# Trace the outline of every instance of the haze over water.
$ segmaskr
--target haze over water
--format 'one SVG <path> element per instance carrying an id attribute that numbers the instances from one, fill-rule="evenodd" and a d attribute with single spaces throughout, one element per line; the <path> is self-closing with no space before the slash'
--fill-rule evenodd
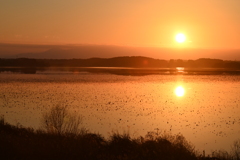
<path id="1" fill-rule="evenodd" d="M 100 73 L 96 74 L 85 72 L 76 73 L 66 72 L 51 72 L 37 72 L 37 74 L 13 74 L 4 72 L 0 74 L 1 91 L 0 92 L 1 106 L 0 114 L 4 115 L 7 121 L 13 124 L 19 123 L 25 126 L 39 128 L 42 114 L 47 111 L 50 107 L 60 104 L 69 106 L 70 109 L 84 116 L 84 126 L 93 132 L 100 133 L 107 137 L 113 130 L 121 132 L 128 131 L 134 136 L 144 136 L 147 132 L 156 130 L 170 132 L 174 134 L 181 133 L 201 151 L 206 149 L 206 153 L 211 153 L 211 150 L 224 149 L 229 150 L 234 140 L 238 139 L 240 120 L 238 115 L 240 108 L 239 92 L 240 88 L 239 82 L 240 76 L 218 75 L 158 75 L 136 76 L 126 76 Z M 180 95 L 175 89 L 182 86 L 183 93 L 180 88 Z"/>

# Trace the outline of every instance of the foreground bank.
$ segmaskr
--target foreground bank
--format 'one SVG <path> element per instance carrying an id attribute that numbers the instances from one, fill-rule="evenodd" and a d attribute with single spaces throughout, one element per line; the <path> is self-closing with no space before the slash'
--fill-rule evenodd
<path id="1" fill-rule="evenodd" d="M 132 159 L 143 160 L 152 160 L 156 159 L 173 160 L 180 160 L 209 159 L 210 157 L 199 154 L 189 142 L 181 135 L 175 135 L 159 132 L 149 132 L 145 137 L 131 138 L 128 133 L 114 133 L 107 139 L 103 138 L 100 134 L 91 133 L 85 130 L 78 134 L 51 134 L 43 130 L 36 130 L 19 126 L 13 126 L 4 121 L 4 118 L 1 118 L 0 125 L 0 154 L 3 159 L 76 159 L 93 159 L 106 160 L 121 159 L 128 160 Z M 228 154 L 227 152 L 220 151 L 215 153 L 215 158 L 224 159 L 235 159 L 233 155 Z"/>

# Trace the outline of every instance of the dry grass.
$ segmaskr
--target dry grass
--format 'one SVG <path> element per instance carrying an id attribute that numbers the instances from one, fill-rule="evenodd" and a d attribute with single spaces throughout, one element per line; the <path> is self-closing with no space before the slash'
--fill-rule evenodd
<path id="1" fill-rule="evenodd" d="M 203 157 L 197 152 L 192 144 L 186 140 L 182 134 L 173 135 L 169 133 L 156 131 L 154 132 L 148 132 L 145 137 L 132 138 L 128 132 L 125 132 L 121 134 L 117 132 L 113 132 L 107 140 L 102 135 L 88 132 L 85 128 L 81 133 L 79 129 L 72 132 L 68 130 L 57 129 L 53 131 L 48 129 L 49 125 L 43 130 L 35 130 L 31 128 L 24 128 L 20 126 L 13 126 L 4 121 L 4 117 L 0 117 L 0 155 L 1 159 L 25 159 L 23 160 L 34 159 L 38 160 L 57 159 L 59 160 L 64 159 L 99 160 L 157 160 L 161 159 L 166 160 L 205 160 L 209 159 L 216 160 L 239 160 L 240 145 L 239 141 L 234 142 L 231 154 L 225 151 L 215 151 L 213 157 Z M 65 111 L 60 108 L 55 108 L 61 113 Z M 77 120 L 78 128 L 81 123 Z M 52 109 L 49 113 L 53 114 Z"/>
<path id="2" fill-rule="evenodd" d="M 192 160 L 197 158 L 193 150 L 189 150 L 189 144 L 185 142 L 184 137 L 179 135 L 177 136 L 169 136 L 174 139 L 167 139 L 160 135 L 152 140 L 149 136 L 136 138 L 131 138 L 129 134 L 125 133 L 124 134 L 114 133 L 110 136 L 108 140 L 102 137 L 101 135 L 87 132 L 76 134 L 58 134 L 52 133 L 42 130 L 34 130 L 30 128 L 23 128 L 18 126 L 14 126 L 7 123 L 1 117 L 0 124 L 0 154 L 3 159 L 80 159 L 119 160 L 128 160 L 132 159 L 147 160 L 162 159 L 166 160 L 179 159 Z"/>

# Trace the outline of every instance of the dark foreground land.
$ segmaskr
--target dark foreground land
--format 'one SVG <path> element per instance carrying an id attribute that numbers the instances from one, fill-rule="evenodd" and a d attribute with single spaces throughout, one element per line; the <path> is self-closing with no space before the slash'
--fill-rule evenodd
<path id="1" fill-rule="evenodd" d="M 49 160 L 55 159 L 62 160 L 60 159 L 99 160 L 172 160 L 195 160 L 199 159 L 203 160 L 210 159 L 219 159 L 224 160 L 237 159 L 236 157 L 232 156 L 226 152 L 216 152 L 215 158 L 207 156 L 206 157 L 198 153 L 190 143 L 181 135 L 171 135 L 166 133 L 164 134 L 157 132 L 149 132 L 145 137 L 131 138 L 128 133 L 118 134 L 120 133 L 114 133 L 107 139 L 104 138 L 99 134 L 90 133 L 86 131 L 79 134 L 51 134 L 41 130 L 34 130 L 30 128 L 24 128 L 20 126 L 14 126 L 7 123 L 1 117 L 0 124 L 0 159 L 22 159 L 26 160 L 31 159 L 40 159 Z"/>

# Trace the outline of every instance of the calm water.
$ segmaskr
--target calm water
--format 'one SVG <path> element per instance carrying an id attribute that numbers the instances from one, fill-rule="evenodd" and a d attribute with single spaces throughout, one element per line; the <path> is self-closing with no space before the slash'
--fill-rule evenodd
<path id="1" fill-rule="evenodd" d="M 28 126 L 36 128 L 40 128 L 41 115 L 51 107 L 60 104 L 68 105 L 71 110 L 84 116 L 84 124 L 90 131 L 100 133 L 107 137 L 113 131 L 128 131 L 135 136 L 143 136 L 149 131 L 161 130 L 173 133 L 181 133 L 201 151 L 205 149 L 208 154 L 213 150 L 222 149 L 229 150 L 232 143 L 240 137 L 240 98 L 239 94 L 240 88 L 240 76 L 235 75 L 157 75 L 135 76 L 126 76 L 109 74 L 81 72 L 76 73 L 70 72 L 51 72 L 46 71 L 35 74 L 23 74 L 7 72 L 0 73 L 0 114 L 4 115 L 7 121 L 13 124 L 21 123 L 24 126 Z M 180 86 L 183 88 L 183 96 L 176 96 L 175 89 Z"/>

